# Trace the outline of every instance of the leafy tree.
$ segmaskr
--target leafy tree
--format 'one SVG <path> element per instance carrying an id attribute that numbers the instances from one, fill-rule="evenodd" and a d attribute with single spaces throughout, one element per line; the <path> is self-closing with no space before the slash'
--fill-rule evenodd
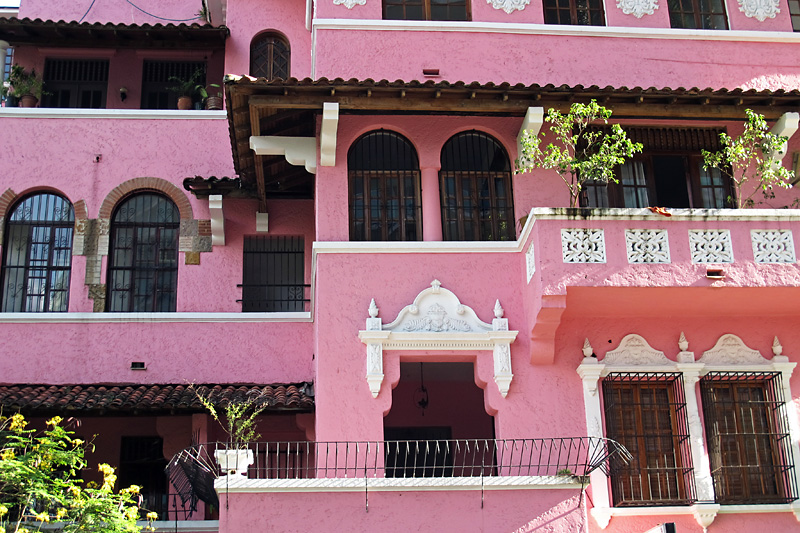
<path id="1" fill-rule="evenodd" d="M 228 446 L 232 449 L 246 449 L 248 444 L 259 439 L 261 435 L 256 432 L 257 417 L 269 407 L 268 403 L 256 393 L 250 395 L 243 401 L 228 400 L 224 407 L 215 404 L 211 399 L 211 392 L 203 393 L 192 385 L 190 385 L 199 400 L 212 416 L 223 428 L 228 435 Z"/>
<path id="2" fill-rule="evenodd" d="M 584 182 L 591 181 L 605 183 L 618 181 L 613 169 L 642 149 L 642 144 L 632 142 L 618 123 L 611 125 L 611 131 L 591 128 L 592 124 L 599 122 L 607 124 L 612 112 L 593 100 L 589 104 L 573 103 L 568 113 L 564 114 L 554 109 L 549 109 L 544 121 L 552 124 L 549 129 L 557 141 L 542 148 L 541 144 L 546 132 L 535 135 L 529 131 L 524 132 L 522 143 L 522 152 L 517 162 L 518 172 L 524 172 L 537 168 L 555 169 L 568 188 L 570 195 L 570 206 L 575 207 L 582 191 Z"/>
<path id="3" fill-rule="evenodd" d="M 745 109 L 746 119 L 743 132 L 737 138 L 732 138 L 725 133 L 720 133 L 721 150 L 717 152 L 702 151 L 705 169 L 710 167 L 717 168 L 731 180 L 735 191 L 735 202 L 737 208 L 752 206 L 754 202 L 752 197 L 760 190 L 765 198 L 774 198 L 773 187 L 790 188 L 795 174 L 772 159 L 772 155 L 781 151 L 786 147 L 787 137 L 778 136 L 770 132 L 764 116 L 749 109 Z M 752 182 L 752 190 L 745 196 L 743 190 L 744 184 Z"/>
<path id="4" fill-rule="evenodd" d="M 20 413 L 8 418 L 0 418 L 0 533 L 31 533 L 40 531 L 49 523 L 48 529 L 66 533 L 88 532 L 97 533 L 138 533 L 144 529 L 136 524 L 139 514 L 138 499 L 139 487 L 133 486 L 115 492 L 116 475 L 113 468 L 106 464 L 98 465 L 104 479 L 99 487 L 91 483 L 84 485 L 78 474 L 86 466 L 85 451 L 90 445 L 74 436 L 61 425 L 62 419 L 57 416 L 48 421 L 44 431 L 26 429 L 27 423 Z M 148 522 L 157 518 L 155 513 L 148 513 Z M 153 531 L 149 524 L 144 530 Z"/>

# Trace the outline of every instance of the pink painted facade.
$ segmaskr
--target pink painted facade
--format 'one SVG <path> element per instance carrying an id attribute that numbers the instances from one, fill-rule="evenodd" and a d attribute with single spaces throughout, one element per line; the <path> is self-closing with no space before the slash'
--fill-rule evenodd
<path id="1" fill-rule="evenodd" d="M 740 134 L 746 107 L 796 125 L 800 91 L 800 40 L 789 14 L 796 0 L 760 1 L 761 14 L 726 0 L 725 29 L 672 28 L 668 2 L 603 2 L 602 25 L 552 24 L 542 0 L 468 0 L 468 20 L 384 20 L 382 0 L 305 2 L 222 0 L 207 1 L 210 23 L 197 18 L 196 2 L 104 1 L 90 7 L 51 0 L 22 0 L 17 18 L 0 19 L 0 47 L 14 47 L 14 62 L 47 75 L 45 92 L 80 95 L 89 81 L 102 86 L 104 106 L 47 107 L 49 95 L 34 109 L 0 106 L 0 209 L 3 305 L 0 315 L 0 403 L 40 421 L 61 408 L 82 420 L 81 434 L 97 436 L 94 460 L 131 469 L 127 445 L 155 441 L 160 452 L 146 464 L 160 475 L 164 531 L 239 533 L 314 529 L 324 531 L 645 532 L 657 527 L 690 532 L 787 531 L 799 528 L 800 394 L 800 272 L 795 251 L 800 222 L 795 190 L 781 190 L 747 210 L 707 204 L 699 163 L 700 149 L 714 148 L 719 131 Z M 620 123 L 647 146 L 640 160 L 648 202 L 635 206 L 614 185 L 600 191 L 611 207 L 570 209 L 567 189 L 552 170 L 513 173 L 525 113 L 592 98 L 603 100 Z M 201 409 L 136 397 L 121 407 L 92 407 L 78 393 L 57 404 L 38 403 L 31 390 L 114 391 L 124 386 L 295 387 L 307 405 L 276 397 L 261 418 L 254 464 L 244 476 L 217 478 L 218 503 L 198 500 L 193 511 L 158 469 L 183 449 L 226 440 L 223 430 Z M 33 245 L 15 239 L 26 220 L 21 206 L 39 195 L 56 195 L 73 205 L 67 273 L 68 300 L 58 312 L 25 312 L 11 295 L 22 294 L 31 307 L 36 265 L 13 252 Z M 158 257 L 174 264 L 168 279 L 145 257 L 124 268 L 126 222 L 140 222 L 125 203 L 142 195 L 174 205 L 175 218 L 142 222 L 129 248 L 144 257 L 147 229 L 158 228 Z M 174 109 L 169 77 L 201 65 L 207 84 L 225 82 L 225 111 Z M 459 191 L 454 226 L 467 227 L 470 213 L 483 218 L 478 241 L 447 237 L 447 173 Z M 108 63 L 104 80 L 58 79 L 53 66 L 89 60 Z M 413 153 L 414 169 L 387 166 L 403 157 L 358 148 L 371 136 Z M 359 238 L 355 203 L 363 198 L 366 230 L 414 233 L 391 241 Z M 796 166 L 800 137 L 789 127 L 783 166 Z M 491 145 L 492 168 L 458 166 Z M 445 155 L 452 139 L 466 139 L 454 171 Z M 121 269 L 159 286 L 141 289 L 113 273 Z M 387 445 L 394 440 L 422 441 L 422 452 Z M 242 80 L 263 55 L 267 70 Z M 587 449 L 618 454 L 593 463 Z M 156 307 L 119 304 L 141 296 Z M 511 225 L 514 233 L 504 241 L 490 238 Z M 603 439 L 619 440 L 631 455 L 625 454 Z M 509 200 L 507 215 L 497 206 L 500 195 Z M 491 193 L 475 184 L 493 178 Z M 159 309 L 161 291 L 172 308 Z M 666 207 L 669 218 L 645 207 Z"/>

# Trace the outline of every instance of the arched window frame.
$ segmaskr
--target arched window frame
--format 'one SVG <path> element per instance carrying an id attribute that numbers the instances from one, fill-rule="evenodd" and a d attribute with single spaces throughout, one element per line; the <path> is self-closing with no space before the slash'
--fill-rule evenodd
<path id="1" fill-rule="evenodd" d="M 43 192 L 24 196 L 11 210 L 6 222 L 3 244 L 2 273 L 2 312 L 68 312 L 68 307 L 73 236 L 75 219 L 73 206 L 67 198 L 55 193 Z"/>
<path id="2" fill-rule="evenodd" d="M 469 130 L 453 135 L 444 145 L 441 152 L 440 191 L 443 237 L 444 241 L 484 241 L 515 240 L 516 232 L 510 160 L 504 146 L 492 136 L 477 130 Z M 480 162 L 487 163 L 481 167 Z"/>
<path id="3" fill-rule="evenodd" d="M 172 199 L 160 192 L 151 190 L 143 190 L 134 193 L 122 199 L 115 208 L 112 216 L 107 284 L 108 289 L 107 312 L 172 312 L 176 311 L 177 293 L 178 253 L 180 222 L 179 209 Z M 158 208 L 154 217 L 135 221 L 137 210 L 146 206 Z M 153 260 L 149 265 L 140 260 L 137 265 L 136 258 L 143 258 L 149 244 Z M 138 280 L 146 285 L 137 295 L 135 285 L 130 280 Z M 150 242 L 142 242 L 149 237 Z"/>
<path id="4" fill-rule="evenodd" d="M 366 133 L 353 143 L 348 153 L 350 241 L 416 241 L 422 239 L 422 222 L 419 160 L 416 150 L 409 140 L 395 132 L 381 129 Z"/>
<path id="5" fill-rule="evenodd" d="M 256 35 L 250 43 L 250 61 L 249 72 L 251 76 L 258 78 L 262 77 L 270 80 L 278 78 L 285 79 L 289 78 L 291 74 L 291 50 L 288 39 L 280 33 L 267 31 Z"/>

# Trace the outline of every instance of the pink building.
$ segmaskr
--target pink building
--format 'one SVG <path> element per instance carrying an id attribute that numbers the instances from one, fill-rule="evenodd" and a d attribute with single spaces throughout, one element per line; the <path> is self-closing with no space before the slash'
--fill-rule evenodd
<path id="1" fill-rule="evenodd" d="M 62 1 L 22 0 L 18 10 L 0 8 L 0 55 L 40 75 L 45 90 L 35 107 L 0 106 L 0 228 L 2 232 L 0 400 L 4 412 L 19 410 L 37 421 L 56 413 L 80 419 L 79 434 L 96 439 L 94 461 L 116 464 L 121 482 L 142 484 L 161 531 L 240 533 L 271 531 L 699 532 L 790 531 L 800 527 L 798 488 L 800 371 L 800 280 L 794 236 L 800 229 L 795 193 L 785 190 L 749 209 L 731 209 L 732 186 L 722 174 L 702 168 L 701 150 L 717 150 L 720 132 L 739 134 L 748 107 L 766 116 L 773 131 L 790 139 L 775 160 L 789 168 L 798 165 L 800 93 L 800 11 L 799 0 L 347 0 Z M 580 209 L 568 209 L 569 195 L 554 171 L 514 172 L 521 131 L 542 128 L 542 113 L 593 99 L 606 105 L 644 152 L 619 169 L 620 184 L 590 187 Z M 212 456 L 225 435 L 197 401 L 191 383 L 218 402 L 254 397 L 268 405 L 242 473 L 219 472 Z M 224 110 L 207 109 L 198 84 L 209 94 L 224 93 Z M 179 111 L 177 83 L 190 80 L 188 109 Z M 646 207 L 665 207 L 669 218 Z"/>

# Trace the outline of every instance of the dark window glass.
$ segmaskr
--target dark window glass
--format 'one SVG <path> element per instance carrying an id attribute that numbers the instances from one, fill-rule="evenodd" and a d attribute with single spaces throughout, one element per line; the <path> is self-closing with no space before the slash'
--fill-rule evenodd
<path id="1" fill-rule="evenodd" d="M 723 504 L 787 503 L 797 498 L 787 420 L 779 373 L 710 373 L 700 380 L 704 417 L 716 502 Z"/>
<path id="2" fill-rule="evenodd" d="M 266 33 L 258 36 L 252 41 L 250 51 L 250 75 L 254 77 L 261 77 L 271 80 L 278 78 L 282 79 L 286 79 L 290 77 L 290 50 L 288 42 L 280 35 L 272 33 Z"/>
<path id="3" fill-rule="evenodd" d="M 618 469 L 611 477 L 611 483 L 614 506 L 670 505 L 690 503 L 694 499 L 693 478 L 685 404 L 680 374 L 643 374 L 613 373 L 603 379 L 603 397 L 607 437 L 620 443 L 628 449 L 633 458 L 630 464 Z"/>
<path id="4" fill-rule="evenodd" d="M 54 59 L 48 58 L 45 62 L 43 77 L 45 92 L 42 96 L 42 107 L 63 108 L 106 108 L 109 61 L 105 60 Z"/>
<path id="5" fill-rule="evenodd" d="M 197 85 L 206 86 L 206 61 L 159 61 L 145 60 L 143 64 L 141 109 L 176 109 L 180 94 L 170 88 L 176 86 L 175 80 L 170 81 L 170 77 L 188 81 L 199 71 L 200 75 L 196 77 Z"/>
<path id="6" fill-rule="evenodd" d="M 444 145 L 441 156 L 440 191 L 444 240 L 470 241 L 512 240 L 516 239 L 510 163 L 505 149 L 491 136 L 474 130 L 455 135 Z"/>
<path id="7" fill-rule="evenodd" d="M 386 478 L 453 477 L 453 468 L 454 462 L 453 451 L 455 447 L 450 441 L 452 437 L 452 428 L 447 426 L 425 426 L 421 427 L 384 427 L 385 452 Z"/>
<path id="8" fill-rule="evenodd" d="M 470 5 L 469 0 L 383 0 L 383 18 L 387 20 L 428 20 L 451 21 L 461 21 L 470 20 Z"/>
<path id="9" fill-rule="evenodd" d="M 2 280 L 3 289 L 2 312 L 67 312 L 68 302 L 74 222 L 74 213 L 71 203 L 64 198 L 53 194 L 45 193 L 26 197 L 14 207 L 6 223 L 3 247 Z"/>
<path id="10" fill-rule="evenodd" d="M 2 71 L 2 75 L 0 75 L 0 83 L 4 86 L 8 79 L 9 78 L 14 55 L 14 51 L 13 47 L 9 47 L 6 51 L 5 55 L 1 57 L 3 69 Z M 2 91 L 0 91 L 0 103 L 6 99 L 2 95 Z"/>
<path id="11" fill-rule="evenodd" d="M 154 511 L 158 513 L 160 520 L 165 520 L 169 512 L 168 487 L 165 469 L 167 462 L 163 454 L 163 438 L 155 436 L 122 436 L 121 441 L 118 487 L 128 487 L 135 484 L 141 488 L 140 514 L 144 517 L 148 511 Z"/>
<path id="12" fill-rule="evenodd" d="M 242 287 L 242 312 L 300 312 L 305 310 L 305 294 L 306 286 L 304 282 L 304 241 L 302 237 L 280 236 L 244 236 L 243 280 Z"/>
<path id="13" fill-rule="evenodd" d="M 422 240 L 422 222 L 420 196 L 420 175 L 417 154 L 411 143 L 397 133 L 381 130 L 366 134 L 355 142 L 348 153 L 350 239 L 354 241 L 409 241 Z"/>
<path id="14" fill-rule="evenodd" d="M 728 29 L 724 0 L 668 0 L 668 4 L 671 28 L 696 29 L 708 29 L 723 30 Z"/>
<path id="15" fill-rule="evenodd" d="M 179 211 L 170 199 L 155 193 L 140 193 L 129 197 L 117 207 L 111 222 L 111 241 L 107 284 L 109 296 L 106 309 L 111 312 L 170 312 L 176 310 L 178 259 Z"/>
<path id="16" fill-rule="evenodd" d="M 800 0 L 788 0 L 789 10 L 790 15 L 792 23 L 792 27 L 794 32 L 800 31 Z"/>
<path id="17" fill-rule="evenodd" d="M 605 20 L 602 0 L 544 0 L 544 19 L 546 24 L 584 25 L 601 26 L 605 26 Z"/>

